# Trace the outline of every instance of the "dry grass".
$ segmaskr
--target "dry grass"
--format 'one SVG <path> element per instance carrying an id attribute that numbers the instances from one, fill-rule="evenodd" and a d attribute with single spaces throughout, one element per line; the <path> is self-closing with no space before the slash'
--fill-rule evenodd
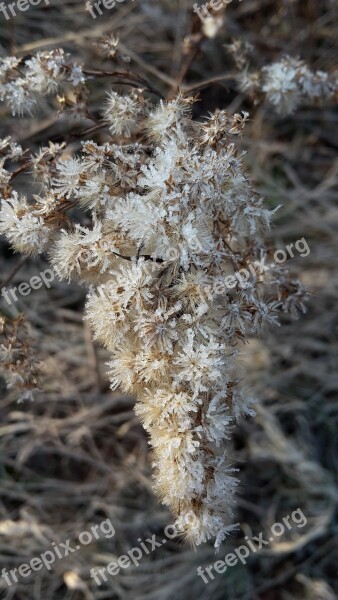
<path id="1" fill-rule="evenodd" d="M 304 236 L 311 248 L 309 257 L 290 260 L 290 270 L 299 275 L 311 293 L 308 313 L 296 322 L 284 318 L 283 325 L 245 346 L 242 359 L 249 390 L 257 399 L 257 418 L 246 421 L 237 431 L 234 443 L 242 482 L 237 511 L 241 529 L 216 558 L 212 547 L 207 545 L 195 551 L 180 540 L 170 541 L 122 576 L 112 577 L 99 589 L 88 575 L 93 566 L 104 565 L 154 533 L 161 539 L 171 516 L 158 504 L 151 491 L 147 438 L 134 415 L 132 400 L 109 392 L 104 374 L 105 351 L 94 347 L 81 317 L 84 297 L 82 288 L 55 283 L 51 289 L 36 291 L 9 308 L 3 301 L 0 310 L 13 317 L 24 311 L 30 325 L 31 341 L 37 353 L 43 390 L 33 403 L 16 404 L 16 390 L 7 390 L 0 379 L 0 567 L 13 568 L 46 550 L 51 541 L 63 542 L 109 517 L 116 528 L 115 538 L 94 542 L 53 567 L 0 592 L 3 600 L 80 600 L 84 599 L 159 600 L 220 600 L 226 598 L 254 600 L 335 600 L 337 589 L 338 544 L 337 539 L 337 433 L 338 419 L 336 359 L 338 353 L 336 304 L 338 277 L 335 242 L 338 220 L 336 200 L 338 173 L 337 145 L 338 113 L 334 108 L 313 109 L 305 107 L 290 119 L 277 119 L 265 106 L 256 108 L 237 93 L 231 78 L 209 84 L 208 80 L 229 75 L 234 68 L 223 45 L 234 36 L 254 42 L 256 65 L 268 62 L 285 50 L 300 55 L 316 68 L 332 70 L 337 53 L 334 2 L 247 0 L 229 7 L 223 32 L 216 40 L 203 41 L 188 70 L 183 85 L 201 88 L 200 114 L 217 107 L 249 108 L 252 119 L 241 143 L 248 152 L 246 161 L 270 207 L 283 203 L 269 240 L 279 248 Z M 51 11 L 33 11 L 15 21 L 15 31 L 0 26 L 2 49 L 15 46 L 23 54 L 39 47 L 61 45 L 74 49 L 93 67 L 101 66 L 100 59 L 89 43 L 107 30 L 120 33 L 124 51 L 132 57 L 132 68 L 136 68 L 168 95 L 189 56 L 182 56 L 182 43 L 190 21 L 188 9 L 194 2 L 142 2 L 140 8 L 127 1 L 105 19 L 92 21 L 79 2 L 55 2 Z M 243 535 L 267 534 L 271 525 L 300 506 L 308 521 L 306 528 L 293 530 L 284 538 L 205 585 L 195 572 L 198 564 L 210 564 L 241 543 Z M 47 106 L 45 121 L 17 123 L 5 118 L 6 132 L 35 148 L 51 135 L 57 137 L 67 125 L 56 120 Z M 13 277 L 13 286 L 44 269 L 47 264 L 27 262 Z M 3 242 L 0 265 L 3 280 L 17 262 Z M 94 99 L 101 94 L 100 86 L 94 90 Z M 70 125 L 69 134 L 80 126 Z"/>

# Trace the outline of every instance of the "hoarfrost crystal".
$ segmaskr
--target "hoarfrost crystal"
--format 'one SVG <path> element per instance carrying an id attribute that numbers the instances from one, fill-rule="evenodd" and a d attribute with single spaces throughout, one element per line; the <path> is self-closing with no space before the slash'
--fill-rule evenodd
<path id="1" fill-rule="evenodd" d="M 235 141 L 245 124 L 247 113 L 232 115 L 220 110 L 201 122 L 193 121 L 190 112 L 193 99 L 180 96 L 167 102 L 162 100 L 155 106 L 139 92 L 130 96 L 120 96 L 113 90 L 109 95 L 104 114 L 112 135 L 112 140 L 101 145 L 87 140 L 77 156 L 62 156 L 66 144 L 51 144 L 30 158 L 31 169 L 41 188 L 39 195 L 28 201 L 10 188 L 10 172 L 6 170 L 6 161 L 16 157 L 18 148 L 7 139 L 0 142 L 0 151 L 3 185 L 0 228 L 17 251 L 32 254 L 48 250 L 55 270 L 64 278 L 89 282 L 86 314 L 96 337 L 112 354 L 109 369 L 112 389 L 118 388 L 137 397 L 136 410 L 150 436 L 155 474 L 155 490 L 176 516 L 177 524 L 196 545 L 213 538 L 217 547 L 233 528 L 235 492 L 238 481 L 231 449 L 231 430 L 242 415 L 254 413 L 250 401 L 241 391 L 236 368 L 236 355 L 244 338 L 256 332 L 266 322 L 275 322 L 277 311 L 285 300 L 285 292 L 270 269 L 271 287 L 266 288 L 253 272 L 245 287 L 236 287 L 236 272 L 261 257 L 265 249 L 259 235 L 269 226 L 270 214 L 252 188 Z M 73 70 L 62 51 L 40 54 L 26 62 L 24 80 L 14 76 L 19 62 L 14 58 L 2 60 L 3 82 L 2 95 L 13 109 L 14 98 L 8 86 L 16 86 L 34 97 L 33 90 L 51 94 L 67 77 L 82 81 L 81 72 Z M 87 211 L 86 222 L 74 222 L 64 213 L 75 205 Z M 270 96 L 279 71 L 266 74 Z M 283 85 L 287 93 L 294 94 L 292 76 Z M 219 285 L 230 276 L 235 282 L 231 289 Z M 24 102 L 17 98 L 15 112 L 22 112 Z M 273 290 L 277 301 L 268 301 Z"/>

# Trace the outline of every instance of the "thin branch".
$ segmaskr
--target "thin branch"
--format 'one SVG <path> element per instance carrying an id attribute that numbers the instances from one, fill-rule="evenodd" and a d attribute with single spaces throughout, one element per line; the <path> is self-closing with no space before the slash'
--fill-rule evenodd
<path id="1" fill-rule="evenodd" d="M 235 81 L 236 79 L 236 74 L 234 73 L 229 73 L 231 74 L 217 76 L 189 86 L 182 86 L 182 91 L 189 93 L 199 89 L 201 89 L 215 83 L 228 80 L 232 80 Z"/>
<path id="2" fill-rule="evenodd" d="M 11 173 L 11 181 L 21 173 L 25 171 L 30 167 L 32 161 L 28 160 L 17 169 Z"/>
<path id="3" fill-rule="evenodd" d="M 3 281 L 1 287 L 3 288 L 7 286 L 11 281 L 15 275 L 25 263 L 27 261 L 27 257 L 22 257 L 21 259 L 10 273 L 7 278 Z"/>
<path id="4" fill-rule="evenodd" d="M 178 75 L 174 85 L 171 91 L 175 93 L 180 89 L 185 78 L 190 68 L 200 49 L 200 46 L 204 36 L 201 32 L 193 41 L 190 51 Z"/>
<path id="5" fill-rule="evenodd" d="M 149 255 L 141 255 L 137 258 L 143 258 L 146 260 L 153 261 L 151 262 L 163 263 L 164 261 L 163 259 L 159 258 L 154 259 Z M 132 261 L 132 257 L 122 255 L 116 252 L 112 251 L 112 253 L 118 257 L 131 262 Z"/>
<path id="6" fill-rule="evenodd" d="M 94 77 L 114 77 L 121 78 L 122 80 L 115 83 L 130 85 L 136 87 L 145 87 L 148 92 L 153 94 L 163 99 L 163 95 L 156 89 L 144 78 L 139 76 L 135 76 L 130 73 L 118 71 L 101 71 L 85 69 L 82 71 L 86 75 Z M 123 79 L 126 79 L 129 81 L 123 81 Z"/>

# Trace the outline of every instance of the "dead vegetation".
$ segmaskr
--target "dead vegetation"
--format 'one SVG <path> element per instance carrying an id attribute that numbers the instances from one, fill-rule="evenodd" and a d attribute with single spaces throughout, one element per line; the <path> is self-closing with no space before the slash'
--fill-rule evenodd
<path id="1" fill-rule="evenodd" d="M 182 88 L 200 94 L 199 115 L 217 107 L 250 111 L 250 120 L 242 139 L 249 166 L 270 208 L 282 203 L 268 241 L 278 249 L 304 236 L 312 250 L 308 257 L 291 259 L 288 266 L 309 289 L 308 313 L 297 321 L 287 320 L 243 349 L 243 367 L 250 394 L 257 398 L 257 417 L 246 422 L 235 434 L 236 461 L 241 467 L 242 490 L 238 498 L 238 518 L 241 528 L 215 558 L 213 547 L 206 545 L 194 551 L 181 540 L 172 540 L 142 560 L 140 566 L 112 578 L 99 588 L 89 576 L 92 566 L 103 566 L 154 533 L 161 540 L 170 516 L 152 494 L 147 439 L 133 412 L 133 400 L 109 392 L 105 377 L 105 352 L 94 346 L 81 316 L 85 292 L 80 287 L 54 282 L 52 288 L 37 290 L 9 307 L 1 298 L 1 314 L 11 321 L 25 313 L 42 391 L 35 394 L 35 400 L 17 403 L 17 388 L 6 389 L 4 378 L 0 380 L 0 565 L 10 570 L 44 552 L 52 542 L 65 542 L 109 516 L 117 532 L 113 539 L 96 541 L 54 565 L 50 572 L 44 570 L 8 588 L 0 578 L 0 597 L 5 600 L 86 599 L 156 600 L 187 599 L 220 600 L 227 597 L 239 600 L 334 600 L 337 593 L 338 544 L 337 539 L 337 433 L 338 421 L 336 357 L 338 353 L 336 304 L 338 275 L 335 244 L 338 219 L 336 200 L 338 167 L 337 153 L 338 113 L 334 107 L 303 107 L 287 119 L 278 118 L 266 105 L 256 107 L 235 89 L 233 64 L 225 46 L 235 37 L 254 44 L 253 59 L 259 67 L 286 52 L 300 56 L 316 69 L 332 70 L 337 56 L 335 2 L 256 0 L 244 0 L 226 9 L 223 26 L 215 39 L 206 39 L 190 10 L 193 2 L 142 2 L 138 7 L 127 0 L 106 19 L 92 20 L 80 2 L 54 2 L 49 10 L 24 12 L 11 27 L 0 25 L 1 54 L 14 50 L 24 55 L 35 49 L 62 46 L 76 51 L 91 68 L 108 68 L 91 42 L 108 32 L 119 33 L 124 53 L 131 57 L 131 66 L 168 96 L 181 80 Z M 271 525 L 300 506 L 308 521 L 306 528 L 293 530 L 270 546 L 205 585 L 196 572 L 197 566 L 210 564 L 240 544 L 245 535 L 268 534 Z M 54 105 L 45 107 L 42 119 L 37 117 L 33 131 L 27 119 L 12 121 L 1 106 L 3 128 L 19 142 L 36 148 L 50 137 L 56 139 L 67 126 L 71 137 L 91 122 L 66 124 L 65 118 L 57 118 Z M 11 286 L 26 280 L 46 268 L 48 263 L 28 261 L 12 275 Z M 2 281 L 6 280 L 19 260 L 2 241 L 0 265 Z M 98 81 L 93 96 L 102 94 Z"/>

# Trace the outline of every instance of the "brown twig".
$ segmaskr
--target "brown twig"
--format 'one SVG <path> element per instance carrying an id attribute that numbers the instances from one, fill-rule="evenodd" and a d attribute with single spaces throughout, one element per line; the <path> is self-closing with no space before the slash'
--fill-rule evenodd
<path id="1" fill-rule="evenodd" d="M 139 76 L 135 76 L 130 73 L 126 72 L 114 71 L 101 71 L 85 69 L 82 72 L 86 75 L 94 77 L 115 77 L 123 79 L 115 83 L 130 85 L 134 87 L 138 87 L 143 86 L 150 93 L 155 95 L 163 99 L 163 95 L 156 89 L 144 78 Z M 123 81 L 127 79 L 129 81 Z"/>
<path id="2" fill-rule="evenodd" d="M 189 86 L 182 86 L 182 91 L 187 92 L 185 93 L 190 93 L 216 83 L 228 80 L 229 81 L 235 81 L 236 79 L 236 75 L 235 73 L 231 73 L 229 74 L 221 75 L 202 81 L 203 82 L 193 84 Z"/>
<path id="3" fill-rule="evenodd" d="M 185 60 L 177 77 L 174 85 L 172 89 L 172 93 L 176 93 L 180 89 L 185 78 L 192 64 L 200 49 L 200 45 L 204 37 L 203 33 L 199 33 L 194 36 L 194 38 L 191 38 L 191 45 L 190 50 Z"/>
<path id="4" fill-rule="evenodd" d="M 2 282 L 2 288 L 6 287 L 8 285 L 15 275 L 20 269 L 23 266 L 27 259 L 27 257 L 22 257 L 21 259 L 10 273 L 6 279 Z"/>

